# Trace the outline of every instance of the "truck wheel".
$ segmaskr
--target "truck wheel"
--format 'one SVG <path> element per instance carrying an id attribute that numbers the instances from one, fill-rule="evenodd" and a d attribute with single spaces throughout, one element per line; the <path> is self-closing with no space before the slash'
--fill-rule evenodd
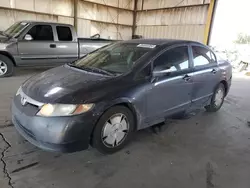
<path id="1" fill-rule="evenodd" d="M 14 67 L 12 60 L 10 59 L 6 56 L 0 54 L 0 78 L 5 77 L 12 76 Z"/>
<path id="2" fill-rule="evenodd" d="M 206 106 L 205 107 L 206 111 L 210 112 L 214 112 L 218 111 L 221 107 L 224 101 L 225 95 L 226 95 L 225 88 L 225 87 L 221 82 L 217 87 L 213 95 L 211 100 L 210 105 Z"/>
<path id="3" fill-rule="evenodd" d="M 99 152 L 106 154 L 111 154 L 121 149 L 127 144 L 131 137 L 131 135 L 134 129 L 135 124 L 134 117 L 131 111 L 127 108 L 123 106 L 114 106 L 107 110 L 101 117 L 97 123 L 93 133 L 92 144 Z"/>

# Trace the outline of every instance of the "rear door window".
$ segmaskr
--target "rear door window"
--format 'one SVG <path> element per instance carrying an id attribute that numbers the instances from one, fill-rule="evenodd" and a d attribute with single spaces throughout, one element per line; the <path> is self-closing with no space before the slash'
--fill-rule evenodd
<path id="1" fill-rule="evenodd" d="M 217 63 L 216 62 L 215 58 L 216 57 L 212 56 L 213 55 L 209 49 L 203 47 L 197 46 L 192 46 L 193 55 L 193 59 L 194 67 L 205 67 L 210 65 L 211 64 Z"/>
<path id="2" fill-rule="evenodd" d="M 52 41 L 54 40 L 52 27 L 49 25 L 36 25 L 32 27 L 27 34 L 31 35 L 32 39 L 32 41 Z"/>
<path id="3" fill-rule="evenodd" d="M 70 28 L 65 26 L 57 26 L 56 28 L 59 42 L 60 41 L 71 41 L 73 40 L 72 33 Z"/>

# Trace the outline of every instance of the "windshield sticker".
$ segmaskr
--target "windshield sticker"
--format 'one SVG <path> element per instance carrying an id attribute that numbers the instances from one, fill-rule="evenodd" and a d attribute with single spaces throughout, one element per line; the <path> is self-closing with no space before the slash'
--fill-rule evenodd
<path id="1" fill-rule="evenodd" d="M 138 44 L 137 47 L 147 48 L 151 48 L 152 49 L 156 47 L 156 45 L 146 44 Z"/>
<path id="2" fill-rule="evenodd" d="M 27 24 L 26 22 L 21 22 L 21 26 L 22 24 L 23 26 Z"/>

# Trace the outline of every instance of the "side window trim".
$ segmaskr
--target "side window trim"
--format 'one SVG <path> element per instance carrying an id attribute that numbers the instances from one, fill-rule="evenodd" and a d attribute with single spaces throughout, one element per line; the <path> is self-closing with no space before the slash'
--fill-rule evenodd
<path id="1" fill-rule="evenodd" d="M 216 55 L 215 54 L 211 49 L 210 52 L 213 57 L 214 57 L 216 65 L 217 64 L 218 64 Z"/>
<path id="2" fill-rule="evenodd" d="M 46 23 L 43 24 L 37 23 L 33 24 L 32 24 L 25 29 L 26 31 L 21 35 L 19 37 L 21 41 L 32 42 L 34 41 L 32 41 L 28 41 L 24 40 L 25 35 L 34 27 L 39 25 L 43 25 L 50 26 L 52 31 L 53 36 L 53 40 L 43 40 L 45 41 L 40 40 L 36 40 L 35 42 L 42 42 L 47 41 L 52 42 L 56 40 L 56 38 L 53 25 Z"/>
<path id="3" fill-rule="evenodd" d="M 189 60 L 190 69 L 192 69 L 193 71 L 194 68 L 193 55 L 192 45 L 189 44 L 188 46 Z"/>

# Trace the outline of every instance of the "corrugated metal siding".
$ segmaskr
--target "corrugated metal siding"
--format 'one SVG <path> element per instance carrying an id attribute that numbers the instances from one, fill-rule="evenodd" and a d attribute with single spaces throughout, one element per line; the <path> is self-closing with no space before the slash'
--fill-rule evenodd
<path id="1" fill-rule="evenodd" d="M 122 40 L 131 39 L 132 32 L 132 28 L 127 26 L 123 26 L 111 24 L 102 23 L 88 20 L 82 19 L 78 19 L 78 35 L 81 37 L 88 37 L 93 35 L 99 33 L 103 38 L 116 39 Z"/>
<path id="2" fill-rule="evenodd" d="M 138 9 L 138 10 L 142 10 L 143 7 L 143 10 L 152 9 L 168 8 L 182 6 L 187 6 L 203 4 L 204 3 L 210 3 L 210 0 L 202 0 L 138 0 L 138 5 L 137 3 Z"/>
<path id="3" fill-rule="evenodd" d="M 163 38 L 182 39 L 193 40 L 203 42 L 207 13 L 208 9 L 208 5 L 201 5 L 201 6 L 174 8 L 167 9 L 155 10 L 144 11 L 138 12 L 137 19 L 137 25 L 136 34 L 142 35 L 146 38 Z M 194 3 L 196 2 L 189 1 L 189 3 Z"/>
<path id="4" fill-rule="evenodd" d="M 91 36 L 91 28 L 90 30 L 91 26 L 91 21 L 89 20 L 79 19 L 78 17 L 78 28 L 77 32 L 79 37 L 87 37 Z"/>
<path id="5" fill-rule="evenodd" d="M 137 24 L 138 26 L 143 25 L 181 25 L 186 24 L 184 25 L 195 24 L 205 24 L 206 22 L 206 18 L 207 14 L 208 6 L 198 6 L 200 7 L 195 7 L 175 8 L 163 10 L 159 10 L 149 11 L 138 12 L 137 19 Z"/>
<path id="6" fill-rule="evenodd" d="M 60 23 L 64 23 L 73 25 L 74 23 L 74 18 L 61 16 L 58 16 L 57 22 L 58 21 Z"/>
<path id="7" fill-rule="evenodd" d="M 126 9 L 133 10 L 134 6 L 134 4 L 133 0 L 86 0 L 86 2 L 89 1 L 87 2 L 92 2 L 100 4 L 107 5 L 115 7 L 123 8 Z"/>
<path id="8" fill-rule="evenodd" d="M 1 23 L 0 26 L 0 30 L 4 30 L 9 26 L 15 22 L 15 19 L 14 19 L 12 11 L 6 10 L 1 10 L 0 8 L 0 19 Z"/>
<path id="9" fill-rule="evenodd" d="M 59 15 L 66 16 L 73 16 L 73 0 L 0 0 L 0 7 L 12 8 L 14 9 L 30 11 L 43 13 Z"/>
<path id="10" fill-rule="evenodd" d="M 138 26 L 136 29 L 136 34 L 144 36 L 144 38 L 160 38 L 179 39 L 192 40 L 202 42 L 204 37 L 204 35 L 205 25 L 175 25 L 173 26 Z"/>
<path id="11" fill-rule="evenodd" d="M 23 20 L 29 20 L 46 21 L 59 22 L 59 17 L 61 23 L 67 23 L 68 21 L 69 20 L 65 20 L 65 18 L 61 16 L 45 15 L 43 14 L 31 13 L 20 11 L 14 10 L 10 10 L 0 9 L 0 18 L 1 22 L 0 26 L 0 30 L 4 30 L 14 23 L 15 22 Z"/>
<path id="12" fill-rule="evenodd" d="M 88 37 L 95 34 L 99 33 L 103 38 L 118 39 L 131 39 L 132 31 L 133 16 L 133 12 L 114 8 L 83 1 L 80 1 L 78 8 L 78 32 L 79 36 L 84 37 Z M 116 24 L 122 24 L 125 26 L 118 25 Z M 115 4 L 108 4 L 113 6 Z"/>
<path id="13" fill-rule="evenodd" d="M 139 11 L 137 17 L 136 23 L 137 25 L 136 34 L 140 34 L 147 38 L 175 38 L 188 39 L 202 41 L 204 36 L 204 31 L 208 6 L 204 5 L 192 7 L 180 8 L 176 8 L 176 6 L 190 6 L 204 3 L 206 4 L 210 2 L 210 0 L 144 0 L 144 3 L 142 7 L 142 0 L 138 0 L 138 9 L 154 9 L 169 8 L 164 10 L 159 10 Z M 133 12 L 134 0 L 79 0 L 78 13 L 78 34 L 82 37 L 88 37 L 97 33 L 101 34 L 101 37 L 116 39 L 130 39 L 132 34 Z M 21 20 L 35 20 L 50 21 L 73 24 L 74 0 L 0 0 L 0 30 L 5 29 L 16 21 Z M 113 8 L 118 7 L 123 9 Z"/>
<path id="14" fill-rule="evenodd" d="M 130 25 L 132 26 L 133 19 L 133 15 L 132 11 L 121 10 L 119 9 L 108 7 L 101 5 L 99 5 L 83 1 L 81 1 L 79 2 L 78 11 L 78 17 L 80 18 L 92 20 L 97 21 L 113 23 L 117 23 L 126 25 Z"/>
<path id="15" fill-rule="evenodd" d="M 0 6 L 4 7 L 13 8 L 14 8 L 14 4 L 13 6 L 14 1 L 6 0 L 1 0 L 0 2 Z"/>
<path id="16" fill-rule="evenodd" d="M 134 5 L 134 0 L 90 0 L 82 1 L 84 0 L 79 0 L 78 11 L 78 35 L 81 37 L 89 37 L 92 35 L 99 33 L 103 38 L 122 39 L 131 39 L 132 32 L 133 14 L 132 10 Z M 4 30 L 16 21 L 25 20 L 50 21 L 70 24 L 74 23 L 73 13 L 74 9 L 74 0 L 0 0 L 0 30 Z M 123 9 L 112 8 L 114 7 L 118 7 Z"/>

